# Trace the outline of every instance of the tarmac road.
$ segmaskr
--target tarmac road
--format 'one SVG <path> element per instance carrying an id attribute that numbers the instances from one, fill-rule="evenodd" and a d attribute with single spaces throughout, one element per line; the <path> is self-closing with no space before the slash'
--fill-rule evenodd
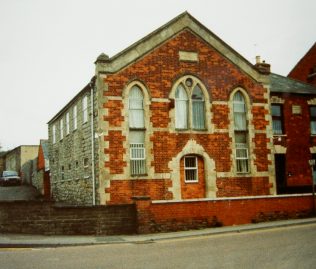
<path id="1" fill-rule="evenodd" d="M 179 268 L 183 269 L 188 268 L 198 269 L 203 268 L 241 268 L 245 269 L 252 268 L 294 269 L 315 268 L 316 260 L 316 223 L 302 225 L 276 228 L 267 230 L 255 230 L 238 233 L 231 233 L 184 238 L 170 239 L 158 241 L 133 243 L 83 246 L 51 248 L 0 248 L 0 267 L 8 269 L 18 268 L 29 269 L 43 268 L 47 269 L 58 268 L 94 269 L 107 268 L 115 269 L 130 268 Z"/>
<path id="2" fill-rule="evenodd" d="M 39 196 L 40 195 L 38 191 L 32 186 L 28 185 L 19 185 L 17 186 L 0 186 L 0 201 L 4 201 L 23 200 L 36 200 Z"/>

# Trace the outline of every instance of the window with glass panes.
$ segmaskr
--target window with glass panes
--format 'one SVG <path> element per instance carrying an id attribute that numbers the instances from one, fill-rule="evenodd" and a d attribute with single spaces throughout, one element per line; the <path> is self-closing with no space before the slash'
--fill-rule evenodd
<path id="1" fill-rule="evenodd" d="M 73 130 L 76 130 L 77 128 L 77 106 L 76 104 L 73 108 Z"/>
<path id="2" fill-rule="evenodd" d="M 205 98 L 200 84 L 192 78 L 190 77 L 188 78 L 184 78 L 179 84 L 176 89 L 175 96 L 175 129 L 184 129 L 205 130 Z"/>
<path id="3" fill-rule="evenodd" d="M 283 134 L 283 122 L 282 109 L 282 105 L 274 104 L 271 105 L 272 115 L 273 133 L 273 134 L 278 135 Z"/>
<path id="4" fill-rule="evenodd" d="M 188 156 L 184 158 L 184 162 L 185 178 L 185 182 L 198 182 L 198 161 L 196 156 Z"/>
<path id="5" fill-rule="evenodd" d="M 89 97 L 85 96 L 84 97 L 82 100 L 82 107 L 83 119 L 83 123 L 86 123 L 88 120 L 88 98 Z"/>
<path id="6" fill-rule="evenodd" d="M 248 134 L 247 117 L 247 109 L 244 96 L 239 90 L 233 95 L 233 105 L 234 119 L 235 151 L 236 169 L 237 173 L 249 173 L 249 149 L 247 139 Z"/>
<path id="7" fill-rule="evenodd" d="M 70 131 L 70 127 L 69 118 L 70 120 L 69 116 L 69 112 L 67 112 L 66 115 L 66 135 L 68 135 Z"/>
<path id="8" fill-rule="evenodd" d="M 311 133 L 312 135 L 316 135 L 316 106 L 310 106 L 310 123 Z"/>
<path id="9" fill-rule="evenodd" d="M 129 134 L 130 156 L 130 163 L 131 175 L 142 175 L 146 174 L 146 161 L 145 138 L 145 130 L 144 107 L 144 98 L 143 93 L 139 86 L 135 85 L 131 89 L 129 93 L 129 101 L 128 99 L 129 107 L 129 126 L 130 130 Z"/>
<path id="10" fill-rule="evenodd" d="M 63 138 L 63 119 L 60 119 L 60 140 L 64 139 Z"/>

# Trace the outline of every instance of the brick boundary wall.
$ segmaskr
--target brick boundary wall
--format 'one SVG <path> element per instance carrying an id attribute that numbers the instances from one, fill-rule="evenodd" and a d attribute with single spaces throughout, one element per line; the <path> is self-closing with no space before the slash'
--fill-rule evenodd
<path id="1" fill-rule="evenodd" d="M 311 194 L 298 195 L 263 196 L 251 197 L 228 198 L 206 199 L 195 199 L 184 201 L 151 201 L 149 197 L 133 197 L 136 205 L 138 233 L 148 233 L 165 232 L 204 228 L 245 224 L 276 220 L 300 218 L 309 217 L 313 215 L 313 198 Z"/>
<path id="2" fill-rule="evenodd" d="M 51 202 L 43 201 L 20 201 L 0 202 L 0 233 L 9 233 L 39 234 L 52 235 L 101 235 L 138 234 L 176 231 L 212 227 L 246 224 L 274 220 L 309 217 L 313 215 L 313 198 L 311 194 L 268 196 L 205 199 L 192 199 L 184 201 L 151 201 L 149 197 L 133 197 L 134 204 L 98 206 L 59 206 Z"/>
<path id="3" fill-rule="evenodd" d="M 50 202 L 36 201 L 14 201 L 12 202 L 0 202 L 0 233 L 7 233 L 41 234 L 50 235 L 107 235 L 130 234 L 136 233 L 136 224 L 135 205 L 131 204 L 127 205 L 91 206 L 59 206 Z"/>

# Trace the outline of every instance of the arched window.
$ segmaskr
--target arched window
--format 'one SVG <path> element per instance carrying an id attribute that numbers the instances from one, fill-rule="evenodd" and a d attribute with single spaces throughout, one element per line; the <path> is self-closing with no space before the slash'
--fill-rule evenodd
<path id="1" fill-rule="evenodd" d="M 238 90 L 233 97 L 233 102 L 234 124 L 235 146 L 236 168 L 237 173 L 249 173 L 249 149 L 247 140 L 248 136 L 247 115 L 247 108 L 243 94 Z"/>
<path id="2" fill-rule="evenodd" d="M 194 87 L 194 89 L 192 95 L 192 125 L 193 129 L 205 129 L 205 117 L 204 100 L 204 96 L 202 91 L 198 84 Z"/>
<path id="3" fill-rule="evenodd" d="M 233 99 L 234 119 L 234 123 L 235 131 L 244 131 L 247 129 L 246 116 L 246 109 L 245 100 L 243 96 L 239 90 L 238 92 L 236 92 Z"/>
<path id="4" fill-rule="evenodd" d="M 188 127 L 188 97 L 185 89 L 182 83 L 177 87 L 177 88 L 175 96 L 175 114 L 176 112 L 175 119 L 175 125 L 177 129 L 187 129 Z"/>
<path id="5" fill-rule="evenodd" d="M 195 78 L 190 76 L 186 76 L 181 80 L 176 88 L 175 97 L 175 129 L 184 129 L 205 130 L 205 97 L 201 86 L 199 82 Z"/>
<path id="6" fill-rule="evenodd" d="M 130 91 L 129 96 L 129 127 L 132 128 L 144 128 L 144 119 L 143 94 L 141 90 L 138 86 L 134 85 Z"/>
<path id="7" fill-rule="evenodd" d="M 130 129 L 129 134 L 130 156 L 130 161 L 131 175 L 135 176 L 142 175 L 146 174 L 146 162 L 145 139 L 145 133 L 144 104 L 144 98 L 142 90 L 135 84 L 131 89 L 129 93 L 129 127 Z"/>

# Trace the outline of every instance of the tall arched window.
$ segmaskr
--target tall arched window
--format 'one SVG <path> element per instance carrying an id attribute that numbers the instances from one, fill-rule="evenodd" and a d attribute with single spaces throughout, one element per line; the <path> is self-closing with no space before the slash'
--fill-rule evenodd
<path id="1" fill-rule="evenodd" d="M 175 125 L 177 129 L 187 129 L 188 127 L 188 97 L 185 89 L 182 83 L 177 87 L 177 88 L 175 96 L 175 114 L 176 112 L 175 121 Z"/>
<path id="2" fill-rule="evenodd" d="M 233 97 L 233 102 L 234 124 L 235 146 L 236 168 L 237 173 L 249 173 L 249 151 L 247 139 L 248 134 L 247 117 L 247 108 L 243 94 L 238 90 Z"/>
<path id="3" fill-rule="evenodd" d="M 129 134 L 130 156 L 130 160 L 131 174 L 135 176 L 138 175 L 142 175 L 146 174 L 146 162 L 145 139 L 145 130 L 144 107 L 144 98 L 143 93 L 139 86 L 135 85 L 131 89 L 129 93 L 129 126 L 130 130 Z"/>
<path id="4" fill-rule="evenodd" d="M 192 95 L 192 125 L 193 129 L 205 129 L 205 115 L 204 100 L 204 96 L 202 91 L 198 84 L 194 87 L 194 89 Z"/>
<path id="5" fill-rule="evenodd" d="M 205 129 L 205 97 L 200 84 L 195 78 L 190 76 L 186 76 L 181 80 L 176 89 L 175 96 L 175 129 L 188 129 L 201 130 Z"/>
<path id="6" fill-rule="evenodd" d="M 144 128 L 144 119 L 143 94 L 141 90 L 138 86 L 134 85 L 130 91 L 129 96 L 129 127 L 132 128 Z"/>

